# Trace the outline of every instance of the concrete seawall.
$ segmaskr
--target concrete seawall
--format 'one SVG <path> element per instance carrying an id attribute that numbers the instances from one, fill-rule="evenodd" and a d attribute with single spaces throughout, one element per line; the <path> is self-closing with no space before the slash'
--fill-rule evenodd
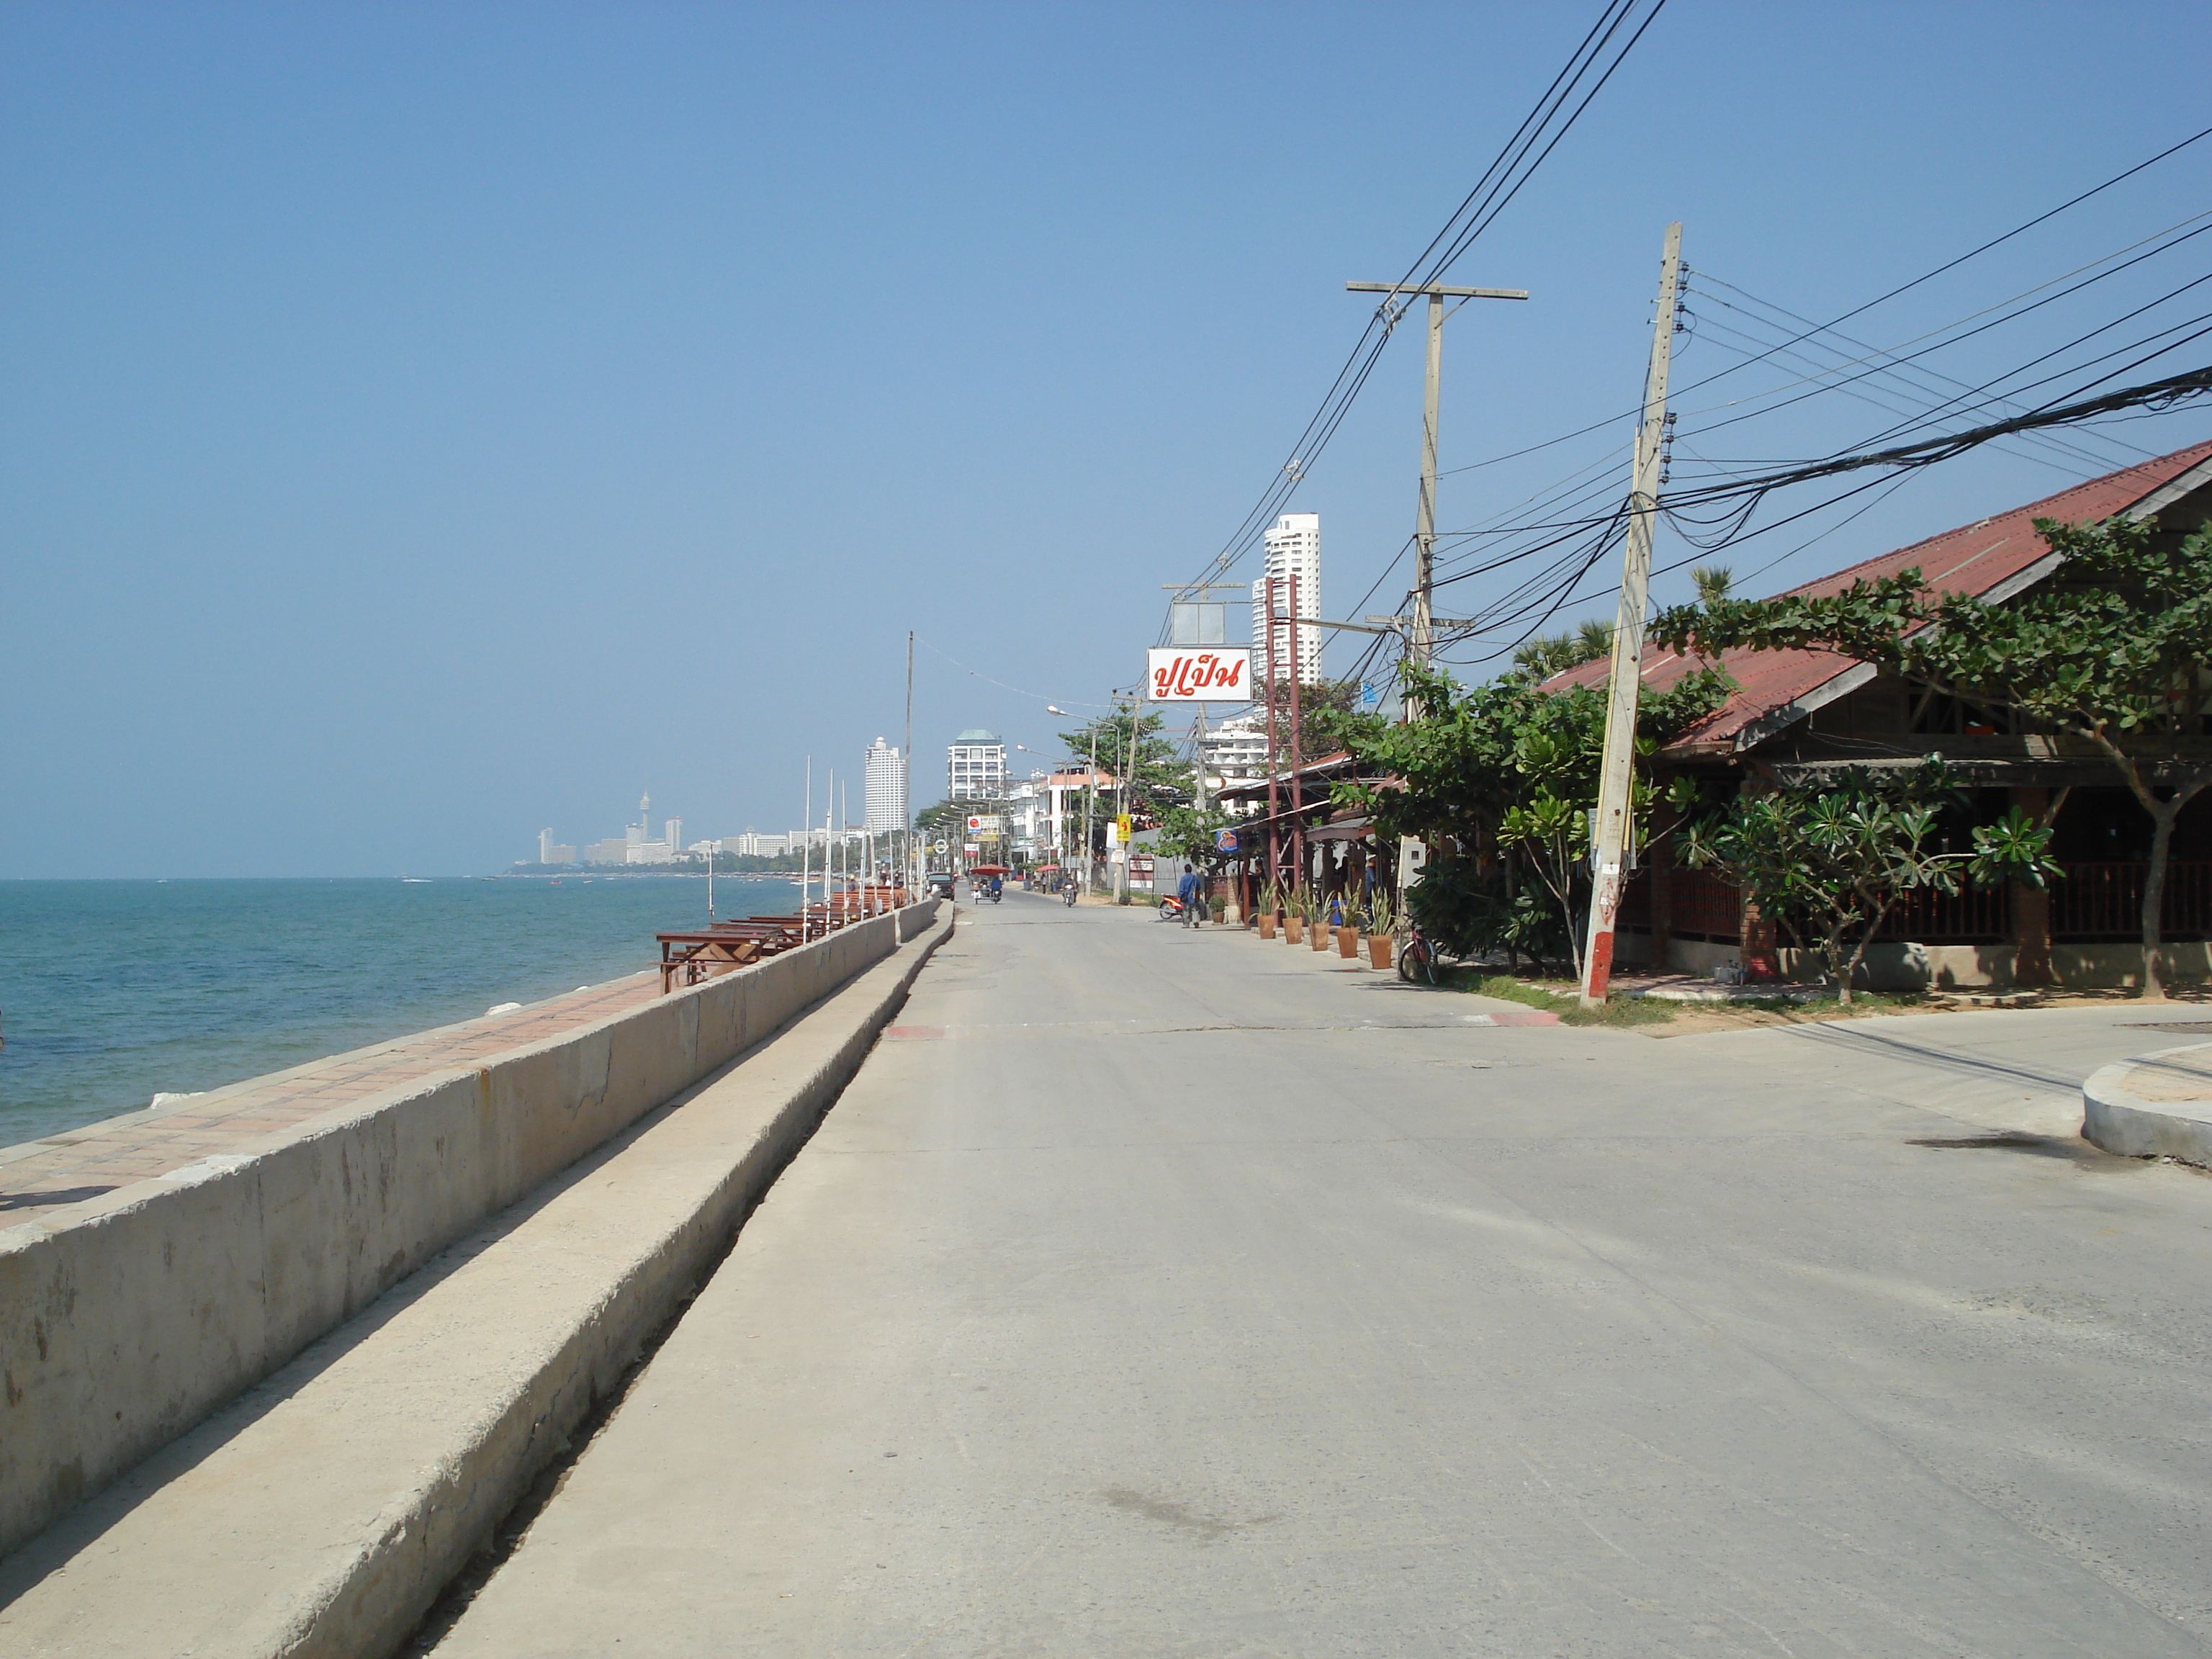
<path id="1" fill-rule="evenodd" d="M 930 925 L 935 901 L 849 927 L 816 944 L 462 1070 L 433 1074 L 216 1157 L 0 1231 L 0 1553 L 11 1549 L 360 1311 L 430 1258 L 651 1111 L 723 1066 Z"/>

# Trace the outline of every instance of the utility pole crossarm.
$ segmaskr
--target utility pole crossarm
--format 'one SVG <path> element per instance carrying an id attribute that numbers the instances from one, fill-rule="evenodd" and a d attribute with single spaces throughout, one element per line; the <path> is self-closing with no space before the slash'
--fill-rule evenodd
<path id="1" fill-rule="evenodd" d="M 1466 299 L 1476 298 L 1525 301 L 1529 297 L 1528 291 L 1498 289 L 1449 287 L 1435 284 L 1415 286 L 1400 284 L 1348 282 L 1346 286 L 1348 292 L 1395 294 Z"/>

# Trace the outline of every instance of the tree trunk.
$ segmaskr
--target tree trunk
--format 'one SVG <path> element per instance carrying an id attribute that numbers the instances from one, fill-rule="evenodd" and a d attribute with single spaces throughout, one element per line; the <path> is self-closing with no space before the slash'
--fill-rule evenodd
<path id="1" fill-rule="evenodd" d="M 1824 941 L 1823 952 L 1830 977 L 1836 985 L 1839 1006 L 1850 1006 L 1852 1003 L 1852 979 L 1858 958 L 1856 952 L 1847 966 L 1842 960 L 1842 939 L 1850 924 L 1846 921 L 1839 924 L 1827 934 Z"/>
<path id="2" fill-rule="evenodd" d="M 2153 811 L 2154 836 L 2145 878 L 2142 911 L 2142 998 L 2148 1002 L 2166 1000 L 2160 972 L 2160 949 L 2162 939 L 2162 895 L 2173 824 L 2185 798 L 2178 791 L 2174 798 Z"/>
<path id="3" fill-rule="evenodd" d="M 1866 921 L 1842 975 L 1842 989 L 1839 994 L 1839 1006 L 1850 1006 L 1851 1002 L 1850 986 L 1875 932 L 1878 931 L 1896 901 L 1894 895 L 1881 905 L 1872 918 Z"/>

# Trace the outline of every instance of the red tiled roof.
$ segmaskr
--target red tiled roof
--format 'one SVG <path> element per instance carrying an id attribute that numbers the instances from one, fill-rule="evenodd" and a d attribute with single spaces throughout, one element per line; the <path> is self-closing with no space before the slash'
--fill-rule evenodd
<path id="1" fill-rule="evenodd" d="M 1917 566 L 1929 586 L 1941 592 L 2005 597 L 2041 578 L 2034 567 L 2053 556 L 2033 528 L 2033 519 L 2051 518 L 2075 523 L 2104 520 L 2143 502 L 2185 473 L 2212 460 L 2212 441 L 2092 480 L 2000 515 L 1976 521 L 1787 591 L 1790 595 L 1821 596 L 1841 592 L 1856 581 L 1880 578 Z M 1815 695 L 1860 665 L 1837 653 L 1805 650 L 1757 651 L 1741 649 L 1723 653 L 1721 662 L 1739 684 L 1725 705 L 1677 739 L 1682 744 L 1745 747 L 1797 719 L 1826 699 Z M 1657 690 L 1678 682 L 1692 665 L 1673 652 L 1647 643 L 1643 658 L 1643 684 Z M 1545 683 L 1551 690 L 1603 682 L 1608 669 L 1603 659 L 1561 673 Z"/>

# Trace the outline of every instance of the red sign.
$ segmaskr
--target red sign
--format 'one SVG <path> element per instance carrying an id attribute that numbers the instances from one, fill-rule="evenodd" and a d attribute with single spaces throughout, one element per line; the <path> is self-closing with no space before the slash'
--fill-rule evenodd
<path id="1" fill-rule="evenodd" d="M 1148 702 L 1243 702 L 1249 700 L 1249 652 L 1240 648 L 1175 647 L 1151 648 L 1148 652 Z"/>

